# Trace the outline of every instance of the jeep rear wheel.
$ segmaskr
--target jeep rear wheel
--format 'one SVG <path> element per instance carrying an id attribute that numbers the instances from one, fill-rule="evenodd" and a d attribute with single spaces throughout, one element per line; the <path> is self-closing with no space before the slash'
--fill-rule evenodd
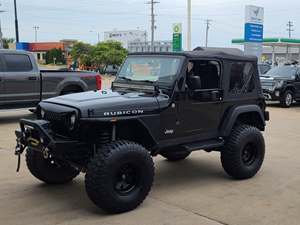
<path id="1" fill-rule="evenodd" d="M 33 150 L 29 148 L 26 152 L 26 163 L 29 170 L 33 176 L 42 181 L 48 184 L 64 184 L 69 182 L 73 180 L 80 172 L 72 167 L 68 165 L 60 163 L 59 164 L 54 162 L 52 165 L 51 162 L 52 161 L 44 159 L 41 153 Z"/>
<path id="2" fill-rule="evenodd" d="M 162 156 L 168 160 L 169 161 L 178 161 L 186 159 L 191 153 L 190 151 L 167 151 L 169 152 L 164 152 L 160 153 L 161 155 Z"/>
<path id="3" fill-rule="evenodd" d="M 256 128 L 248 125 L 240 125 L 235 128 L 230 136 L 221 152 L 221 159 L 222 165 L 227 174 L 232 177 L 236 179 L 247 179 L 255 176 L 260 169 L 262 165 L 264 159 L 265 151 L 265 144 L 263 136 L 260 131 Z"/>
<path id="4" fill-rule="evenodd" d="M 292 103 L 293 105 L 294 96 L 292 91 L 288 90 L 283 94 L 283 95 L 280 100 L 280 103 L 282 107 L 287 108 L 291 107 Z"/>
<path id="5" fill-rule="evenodd" d="M 127 141 L 116 141 L 111 143 L 101 146 L 89 164 L 85 178 L 85 184 L 88 197 L 100 208 L 111 213 L 120 213 L 132 210 L 142 203 L 151 189 L 154 177 L 154 164 L 149 152 L 139 144 Z"/>

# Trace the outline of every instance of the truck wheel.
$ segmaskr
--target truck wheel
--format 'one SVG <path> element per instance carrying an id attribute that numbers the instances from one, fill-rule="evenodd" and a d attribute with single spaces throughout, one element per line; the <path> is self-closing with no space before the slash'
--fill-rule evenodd
<path id="1" fill-rule="evenodd" d="M 263 136 L 260 131 L 256 128 L 248 125 L 241 125 L 239 126 L 235 127 L 221 152 L 221 159 L 222 165 L 227 174 L 232 177 L 236 179 L 247 179 L 253 177 L 260 169 L 264 160 L 265 150 L 265 144 Z"/>
<path id="2" fill-rule="evenodd" d="M 36 177 L 38 179 L 48 184 L 64 184 L 69 182 L 73 180 L 80 172 L 72 167 L 68 165 L 62 164 L 61 165 L 53 164 L 52 165 L 50 161 L 44 159 L 41 153 L 36 151 L 32 150 L 29 148 L 26 153 L 26 160 L 27 166 L 32 175 Z"/>
<path id="3" fill-rule="evenodd" d="M 282 107 L 287 108 L 291 107 L 292 103 L 293 103 L 294 97 L 293 92 L 289 90 L 287 90 L 283 95 L 280 100 L 280 103 Z"/>
<path id="4" fill-rule="evenodd" d="M 178 161 L 186 159 L 191 153 L 190 151 L 173 151 L 175 152 L 167 151 L 169 152 L 164 152 L 160 153 L 161 155 L 162 156 L 168 160 L 169 161 Z"/>
<path id="5" fill-rule="evenodd" d="M 142 203 L 150 191 L 153 183 L 154 173 L 154 164 L 152 158 L 147 150 L 139 144 L 132 142 L 121 140 L 103 145 L 99 148 L 97 152 L 88 165 L 87 172 L 85 178 L 85 185 L 88 196 L 92 202 L 100 208 L 110 213 L 120 213 L 132 210 Z"/>

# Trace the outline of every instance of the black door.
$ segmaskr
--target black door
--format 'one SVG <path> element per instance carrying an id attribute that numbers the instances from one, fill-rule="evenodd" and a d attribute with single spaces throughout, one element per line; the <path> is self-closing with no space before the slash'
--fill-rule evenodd
<path id="1" fill-rule="evenodd" d="M 34 71 L 33 66 L 31 62 L 30 57 L 24 54 L 4 54 L 3 59 L 6 69 L 4 80 L 5 96 L 7 103 L 15 104 L 16 103 L 20 103 L 37 102 L 39 99 L 39 79 L 38 72 Z"/>
<path id="2" fill-rule="evenodd" d="M 221 82 L 221 65 L 218 61 L 204 60 L 194 60 L 189 62 L 188 70 L 186 76 L 185 92 L 180 93 L 176 103 L 177 113 L 177 121 L 176 138 L 181 142 L 188 141 L 186 142 L 205 140 L 213 138 L 217 138 L 219 134 L 218 129 L 221 120 L 220 117 L 222 106 L 223 93 L 220 88 Z"/>

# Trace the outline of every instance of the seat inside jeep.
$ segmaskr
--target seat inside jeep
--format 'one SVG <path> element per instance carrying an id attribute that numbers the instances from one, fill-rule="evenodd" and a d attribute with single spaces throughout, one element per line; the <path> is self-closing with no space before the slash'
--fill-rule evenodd
<path id="1" fill-rule="evenodd" d="M 195 77 L 199 77 L 200 79 L 201 87 L 198 87 L 198 89 L 217 89 L 219 88 L 220 78 L 220 66 L 218 62 L 214 61 L 194 60 L 193 61 L 189 61 L 192 63 L 193 67 L 191 71 L 187 73 L 187 84 L 189 88 L 194 89 L 195 89 L 195 84 L 191 84 L 196 81 Z"/>

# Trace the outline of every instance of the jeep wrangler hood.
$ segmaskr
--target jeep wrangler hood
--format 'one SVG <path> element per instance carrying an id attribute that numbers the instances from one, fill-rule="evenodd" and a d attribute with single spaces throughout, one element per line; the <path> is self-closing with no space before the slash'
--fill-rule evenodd
<path id="1" fill-rule="evenodd" d="M 80 93 L 61 96 L 49 99 L 42 102 L 43 107 L 47 107 L 45 103 L 57 104 L 67 106 L 78 109 L 81 113 L 81 117 L 85 118 L 90 117 L 102 117 L 125 116 L 132 116 L 137 115 L 148 114 L 158 112 L 162 105 L 166 105 L 169 99 L 166 95 L 153 96 L 142 93 L 135 92 L 125 93 L 109 90 L 103 91 L 92 91 Z"/>

